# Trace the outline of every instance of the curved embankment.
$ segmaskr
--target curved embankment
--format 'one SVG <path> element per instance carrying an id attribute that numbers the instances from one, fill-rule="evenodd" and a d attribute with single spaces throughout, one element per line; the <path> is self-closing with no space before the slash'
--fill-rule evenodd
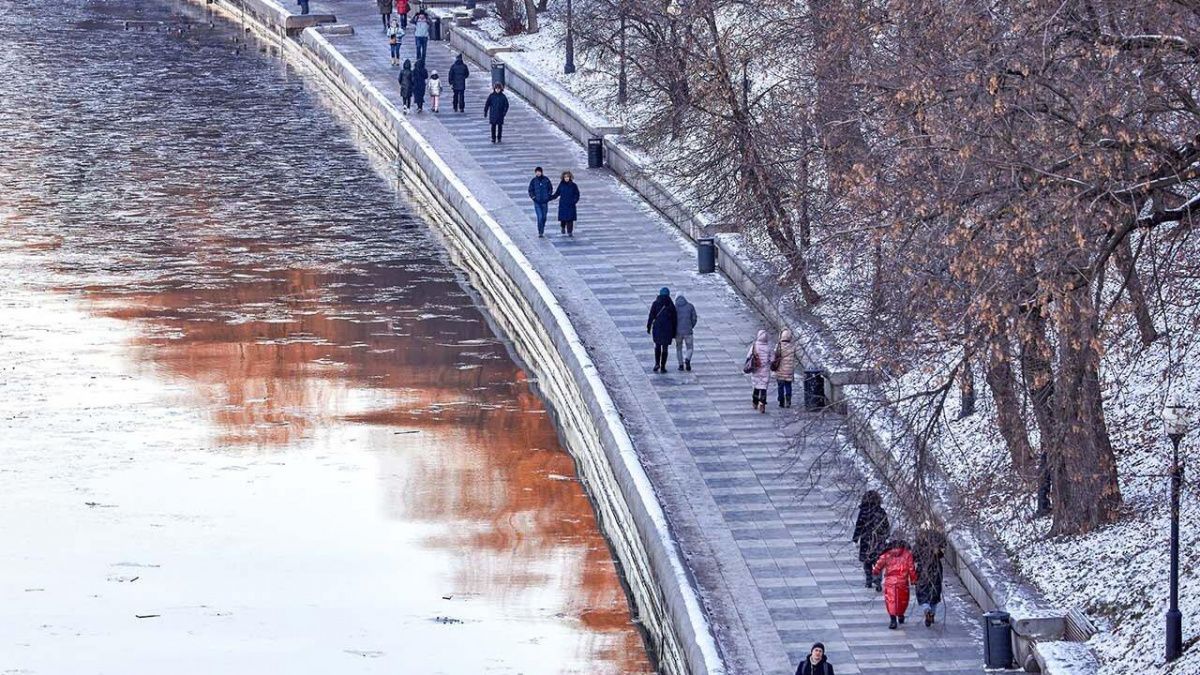
<path id="1" fill-rule="evenodd" d="M 316 28 L 309 27 L 271 0 L 191 0 L 251 30 L 326 89 L 353 126 L 396 171 L 395 177 L 418 203 L 428 221 L 438 229 L 479 292 L 495 320 L 535 374 L 541 390 L 557 416 L 563 440 L 577 462 L 582 479 L 595 504 L 602 528 L 621 564 L 633 598 L 635 613 L 651 638 L 661 672 L 725 674 L 719 651 L 659 504 L 617 410 L 569 318 L 542 278 L 502 228 L 421 134 L 405 118 Z"/>

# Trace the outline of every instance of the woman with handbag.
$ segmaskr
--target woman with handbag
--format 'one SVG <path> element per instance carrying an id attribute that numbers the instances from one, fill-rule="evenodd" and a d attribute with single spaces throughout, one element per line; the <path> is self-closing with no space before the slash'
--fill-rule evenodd
<path id="1" fill-rule="evenodd" d="M 752 397 L 753 405 L 761 414 L 766 412 L 767 389 L 771 373 L 771 351 L 766 330 L 759 330 L 754 342 L 750 345 L 743 368 L 743 372 L 751 376 L 753 391 Z"/>

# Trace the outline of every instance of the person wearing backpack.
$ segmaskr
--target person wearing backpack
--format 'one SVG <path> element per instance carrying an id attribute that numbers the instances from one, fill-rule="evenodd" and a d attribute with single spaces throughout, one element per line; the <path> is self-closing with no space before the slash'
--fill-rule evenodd
<path id="1" fill-rule="evenodd" d="M 784 329 L 781 333 L 772 356 L 771 369 L 774 373 L 777 384 L 777 400 L 780 408 L 791 408 L 792 388 L 797 360 L 796 348 L 792 340 L 792 332 L 788 329 Z"/>
<path id="2" fill-rule="evenodd" d="M 750 345 L 742 372 L 750 375 L 753 389 L 752 396 L 753 406 L 761 413 L 766 413 L 766 394 L 770 378 L 770 360 L 771 352 L 768 333 L 765 329 L 760 329 L 754 342 Z"/>
<path id="3" fill-rule="evenodd" d="M 647 324 L 647 333 L 652 334 L 655 350 L 655 364 L 652 372 L 661 373 L 666 373 L 666 366 L 670 345 L 674 339 L 677 327 L 677 317 L 676 308 L 670 296 L 669 288 L 664 287 L 659 290 L 658 295 L 650 307 Z"/>

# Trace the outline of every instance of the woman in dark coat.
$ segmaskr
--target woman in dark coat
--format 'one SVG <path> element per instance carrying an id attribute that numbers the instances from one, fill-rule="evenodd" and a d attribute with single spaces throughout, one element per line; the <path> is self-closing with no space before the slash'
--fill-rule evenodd
<path id="1" fill-rule="evenodd" d="M 418 113 L 422 111 L 425 97 L 428 74 L 423 59 L 418 59 L 414 65 L 412 76 L 412 88 L 414 101 L 416 104 Z"/>
<path id="2" fill-rule="evenodd" d="M 668 353 L 675 336 L 677 325 L 677 316 L 674 304 L 670 297 L 670 290 L 666 287 L 662 287 L 650 308 L 647 325 L 647 333 L 651 333 L 655 346 L 655 361 L 654 372 L 665 373 Z"/>
<path id="3" fill-rule="evenodd" d="M 872 572 L 872 567 L 884 549 L 890 535 L 890 522 L 886 513 L 882 507 L 882 500 L 877 491 L 869 490 L 863 495 L 860 505 L 853 535 L 853 541 L 859 544 L 859 559 L 863 566 L 866 587 L 869 588 L 873 585 L 877 591 L 881 590 L 880 578 Z"/>
<path id="4" fill-rule="evenodd" d="M 938 604 L 942 601 L 943 571 L 942 561 L 946 542 L 944 535 L 926 522 L 917 533 L 913 550 L 918 577 L 916 588 L 917 603 L 923 608 L 926 627 L 934 623 Z"/>
<path id="5" fill-rule="evenodd" d="M 412 65 L 410 60 L 405 60 L 399 75 L 398 79 L 402 101 L 405 109 L 409 109 L 411 105 L 413 86 L 413 78 Z"/>
<path id="6" fill-rule="evenodd" d="M 563 171 L 559 184 L 550 199 L 558 199 L 558 216 L 562 233 L 573 237 L 573 229 L 577 214 L 576 206 L 580 198 L 580 192 L 578 186 L 573 180 L 573 174 L 569 171 Z"/>
<path id="7" fill-rule="evenodd" d="M 377 0 L 377 8 L 381 16 L 385 33 L 391 22 L 392 6 L 392 0 Z"/>
<path id="8" fill-rule="evenodd" d="M 504 120 L 509 108 L 508 98 L 503 93 L 504 85 L 496 82 L 493 86 L 493 93 L 489 95 L 485 102 L 484 115 L 489 121 L 491 129 L 491 143 L 502 143 L 502 136 Z"/>

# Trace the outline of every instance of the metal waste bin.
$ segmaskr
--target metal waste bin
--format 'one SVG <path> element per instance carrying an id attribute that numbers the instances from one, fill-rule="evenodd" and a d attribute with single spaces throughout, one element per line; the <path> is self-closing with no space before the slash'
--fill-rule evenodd
<path id="1" fill-rule="evenodd" d="M 593 137 L 588 139 L 587 146 L 588 168 L 594 169 L 603 167 L 603 139 L 598 137 Z"/>
<path id="2" fill-rule="evenodd" d="M 715 244 L 715 239 L 711 237 L 697 239 L 698 269 L 699 273 L 711 273 L 715 272 L 717 250 Z"/>
<path id="3" fill-rule="evenodd" d="M 441 18 L 436 16 L 431 18 L 430 31 L 430 41 L 442 41 L 441 26 Z"/>
<path id="4" fill-rule="evenodd" d="M 804 406 L 806 411 L 819 411 L 825 408 L 828 402 L 825 393 L 825 376 L 824 371 L 817 369 L 805 369 L 804 374 Z"/>
<path id="5" fill-rule="evenodd" d="M 504 63 L 499 61 L 491 61 L 491 79 L 493 87 L 497 84 L 505 85 L 505 76 L 506 68 Z"/>
<path id="6" fill-rule="evenodd" d="M 1014 659 L 1012 646 L 1011 631 L 1011 616 L 1006 612 L 995 610 L 983 615 L 985 650 L 985 666 L 989 668 L 1006 669 L 1011 668 Z"/>

